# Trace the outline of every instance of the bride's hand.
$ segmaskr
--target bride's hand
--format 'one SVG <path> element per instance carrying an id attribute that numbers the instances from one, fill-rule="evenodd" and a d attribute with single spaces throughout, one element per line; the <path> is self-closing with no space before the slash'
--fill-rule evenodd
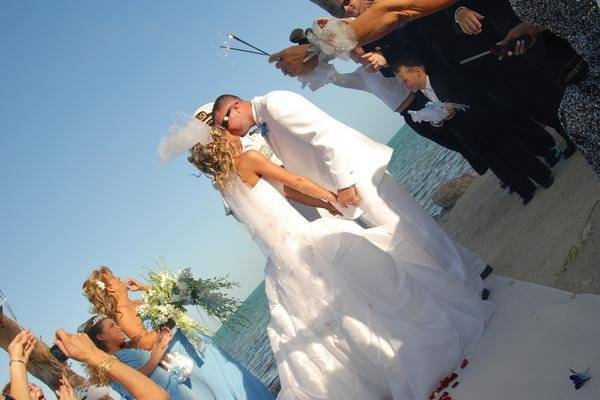
<path id="1" fill-rule="evenodd" d="M 332 203 L 328 202 L 325 208 L 331 215 L 336 216 L 342 216 L 342 213 L 337 209 L 335 207 Z"/>
<path id="2" fill-rule="evenodd" d="M 132 278 L 129 278 L 125 280 L 125 284 L 128 290 L 131 291 L 144 291 L 146 290 L 146 286 L 138 281 Z"/>

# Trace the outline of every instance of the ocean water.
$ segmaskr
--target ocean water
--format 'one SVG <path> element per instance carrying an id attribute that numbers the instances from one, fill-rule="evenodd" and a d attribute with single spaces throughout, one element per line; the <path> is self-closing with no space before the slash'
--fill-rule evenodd
<path id="1" fill-rule="evenodd" d="M 404 125 L 388 143 L 395 151 L 387 168 L 431 215 L 436 215 L 442 210 L 431 201 L 431 196 L 440 183 L 461 175 L 473 172 L 466 161 L 457 153 L 446 150 L 438 145 L 415 134 L 408 126 Z M 276 364 L 269 343 L 266 331 L 269 320 L 269 312 L 263 281 L 244 302 L 242 318 L 247 322 L 245 327 L 237 328 L 235 332 L 224 327 L 215 334 L 215 342 L 237 359 L 270 388 L 275 394 L 280 390 Z"/>

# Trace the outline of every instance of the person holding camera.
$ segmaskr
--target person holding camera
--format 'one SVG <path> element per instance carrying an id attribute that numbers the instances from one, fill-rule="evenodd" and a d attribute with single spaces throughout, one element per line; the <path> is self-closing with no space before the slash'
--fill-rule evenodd
<path id="1" fill-rule="evenodd" d="M 128 338 L 114 320 L 102 315 L 98 315 L 89 319 L 82 327 L 81 331 L 88 336 L 97 348 L 106 353 L 114 360 L 118 360 L 148 377 L 155 383 L 164 389 L 172 400 L 195 400 L 200 398 L 186 386 L 179 383 L 177 379 L 159 366 L 165 357 L 171 336 L 169 330 L 162 333 L 150 352 L 141 349 L 128 347 Z M 90 380 L 92 384 L 103 386 L 108 384 L 124 398 L 137 398 L 133 392 L 121 382 L 115 380 L 104 374 L 101 368 L 91 367 L 90 372 Z"/>
<path id="2" fill-rule="evenodd" d="M 55 339 L 55 343 L 61 351 L 66 356 L 77 361 L 83 362 L 94 375 L 103 382 L 116 382 L 123 386 L 131 395 L 134 398 L 138 400 L 168 400 L 172 398 L 157 384 L 140 372 L 130 367 L 117 359 L 114 355 L 110 354 L 96 346 L 89 336 L 84 333 L 72 334 L 60 329 L 56 332 Z M 59 393 L 67 395 L 69 391 L 64 378 Z M 73 400 L 68 397 L 65 398 L 60 400 Z"/>

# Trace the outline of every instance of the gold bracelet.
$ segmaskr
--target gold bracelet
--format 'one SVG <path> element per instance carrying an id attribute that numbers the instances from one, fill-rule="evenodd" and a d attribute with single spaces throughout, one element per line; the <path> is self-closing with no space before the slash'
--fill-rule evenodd
<path id="1" fill-rule="evenodd" d="M 25 367 L 26 365 L 26 364 L 23 360 L 17 359 L 13 359 L 15 360 L 10 360 L 9 365 L 9 366 L 13 365 L 11 364 L 15 362 L 22 363 Z"/>
<path id="2" fill-rule="evenodd" d="M 95 368 L 96 372 L 96 376 L 94 380 L 94 384 L 101 386 L 107 385 L 110 381 L 108 377 L 108 373 L 113 364 L 117 361 L 117 357 L 113 355 L 108 355 L 99 365 L 99 366 Z"/>

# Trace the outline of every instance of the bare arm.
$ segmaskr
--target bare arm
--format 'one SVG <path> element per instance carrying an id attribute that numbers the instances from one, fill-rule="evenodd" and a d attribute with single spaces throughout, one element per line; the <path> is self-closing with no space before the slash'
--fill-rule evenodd
<path id="1" fill-rule="evenodd" d="M 138 371 L 117 360 L 108 371 L 109 378 L 118 382 L 137 400 L 169 400 L 169 396 L 160 386 Z M 106 353 L 102 354 L 90 356 L 88 365 L 98 365 L 107 357 Z"/>
<path id="2" fill-rule="evenodd" d="M 137 304 L 130 302 L 126 304 L 118 306 L 117 323 L 130 339 L 130 343 L 128 347 L 134 347 L 146 350 L 150 350 L 159 339 L 159 332 L 152 330 L 146 330 L 140 318 L 137 313 L 136 308 Z"/>
<path id="3" fill-rule="evenodd" d="M 367 44 L 384 36 L 405 23 L 429 15 L 453 4 L 457 0 L 381 0 L 376 2 L 365 12 L 354 20 L 348 23 L 349 26 L 354 33 L 359 45 Z M 270 62 L 277 62 L 276 67 L 288 75 L 295 76 L 307 74 L 317 66 L 317 58 L 306 59 L 310 52 L 310 45 L 291 46 L 270 56 Z"/>
<path id="4" fill-rule="evenodd" d="M 359 45 L 367 44 L 384 36 L 403 24 L 428 15 L 438 11 L 453 4 L 457 0 L 381 0 L 376 2 L 366 11 L 354 20 L 347 23 L 353 30 Z"/>
<path id="5" fill-rule="evenodd" d="M 137 400 L 169 400 L 169 396 L 161 387 L 138 371 L 117 360 L 115 360 L 107 371 L 108 377 L 122 384 L 129 393 Z M 55 342 L 62 352 L 69 357 L 82 362 L 92 367 L 97 367 L 101 365 L 103 361 L 107 359 L 108 354 L 97 348 L 86 334 L 70 334 L 61 329 L 56 332 L 56 338 Z"/>
<path id="6" fill-rule="evenodd" d="M 10 359 L 10 394 L 17 400 L 31 400 L 27 375 L 27 365 L 29 357 L 35 346 L 36 340 L 29 330 L 23 330 L 12 340 L 7 349 Z"/>
<path id="7" fill-rule="evenodd" d="M 265 177 L 281 183 L 286 186 L 313 198 L 320 199 L 328 202 L 332 202 L 336 201 L 335 195 L 306 177 L 300 176 L 274 164 L 258 152 L 250 150 L 244 153 L 241 157 L 239 167 L 240 172 L 244 175 L 253 174 L 259 177 Z"/>
<path id="8" fill-rule="evenodd" d="M 10 392 L 12 396 L 16 400 L 31 400 L 29 389 L 29 385 L 27 375 L 27 370 L 25 365 L 20 363 L 15 363 L 10 364 Z"/>
<path id="9" fill-rule="evenodd" d="M 312 197 L 298 191 L 287 186 L 284 186 L 284 193 L 287 198 L 297 202 L 308 206 L 326 209 L 328 211 L 333 215 L 341 215 L 341 213 L 329 202 Z"/>

